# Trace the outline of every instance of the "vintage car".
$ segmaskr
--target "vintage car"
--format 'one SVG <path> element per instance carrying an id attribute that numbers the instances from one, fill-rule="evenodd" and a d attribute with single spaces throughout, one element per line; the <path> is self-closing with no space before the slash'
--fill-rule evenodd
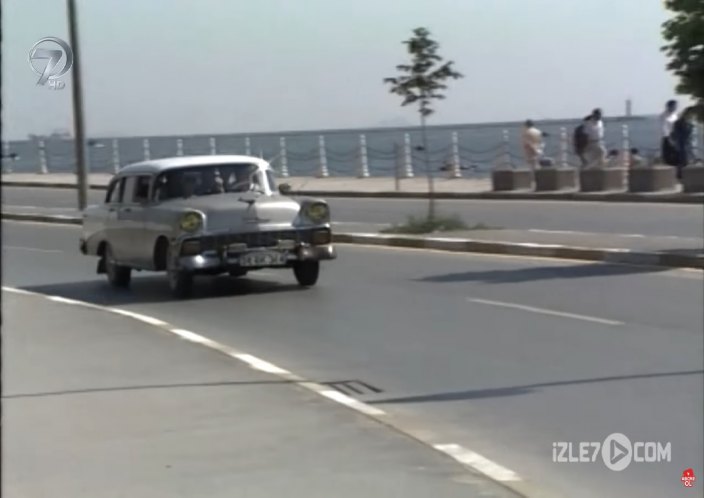
<path id="1" fill-rule="evenodd" d="M 323 200 L 307 198 L 294 199 L 286 196 L 288 186 L 277 189 L 273 170 L 267 161 L 255 157 L 228 155 L 211 155 L 169 158 L 142 162 L 126 166 L 111 179 L 104 203 L 86 208 L 83 213 L 80 249 L 83 254 L 100 257 L 97 273 L 106 273 L 109 282 L 116 287 L 129 287 L 132 270 L 166 271 L 171 292 L 179 298 L 191 294 L 194 276 L 198 274 L 214 275 L 226 273 L 236 277 L 261 268 L 291 268 L 300 286 L 314 286 L 318 279 L 320 261 L 335 259 L 328 203 Z"/>

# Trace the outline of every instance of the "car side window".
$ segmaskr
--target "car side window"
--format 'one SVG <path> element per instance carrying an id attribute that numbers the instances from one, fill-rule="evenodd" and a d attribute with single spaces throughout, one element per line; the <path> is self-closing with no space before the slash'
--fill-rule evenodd
<path id="1" fill-rule="evenodd" d="M 133 176 L 124 178 L 121 186 L 120 193 L 119 201 L 122 203 L 131 203 L 132 201 L 135 190 L 136 181 L 136 177 Z"/>
<path id="2" fill-rule="evenodd" d="M 147 175 L 136 177 L 136 181 L 135 186 L 133 193 L 133 202 L 141 204 L 149 201 L 149 192 L 151 180 L 151 176 Z"/>
<path id="3" fill-rule="evenodd" d="M 119 195 L 119 188 L 122 184 L 122 179 L 115 179 L 110 183 L 105 199 L 105 203 L 108 204 L 113 203 L 118 201 Z"/>

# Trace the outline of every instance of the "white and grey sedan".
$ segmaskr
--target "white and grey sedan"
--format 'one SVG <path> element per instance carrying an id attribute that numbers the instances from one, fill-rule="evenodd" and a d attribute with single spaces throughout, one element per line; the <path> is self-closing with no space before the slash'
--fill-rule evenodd
<path id="1" fill-rule="evenodd" d="M 173 157 L 127 165 L 112 178 L 103 204 L 88 207 L 83 213 L 80 249 L 83 254 L 100 257 L 97 273 L 105 273 L 110 283 L 118 287 L 129 287 L 132 270 L 166 271 L 171 290 L 176 297 L 185 297 L 191 294 L 194 276 L 198 274 L 215 275 L 227 273 L 234 277 L 243 276 L 250 271 L 265 268 L 291 268 L 300 286 L 314 286 L 318 280 L 320 261 L 336 259 L 336 252 L 332 240 L 329 205 L 324 200 L 308 198 L 294 199 L 285 195 L 288 186 L 277 189 L 273 170 L 267 161 L 255 157 L 227 155 Z"/>

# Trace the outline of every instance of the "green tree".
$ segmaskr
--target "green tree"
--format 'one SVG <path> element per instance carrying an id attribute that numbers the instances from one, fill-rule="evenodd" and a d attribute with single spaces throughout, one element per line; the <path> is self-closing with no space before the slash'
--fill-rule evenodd
<path id="1" fill-rule="evenodd" d="M 670 60 L 667 68 L 681 79 L 677 89 L 680 93 L 691 95 L 696 99 L 700 111 L 700 116 L 704 116 L 704 0 L 665 0 L 665 7 L 673 13 L 673 17 L 663 23 L 662 29 L 663 35 L 667 43 L 663 48 Z"/>
<path id="2" fill-rule="evenodd" d="M 401 74 L 396 77 L 385 78 L 384 83 L 391 85 L 390 92 L 402 96 L 402 106 L 416 104 L 420 115 L 426 173 L 428 178 L 429 198 L 428 220 L 433 220 L 435 216 L 435 206 L 433 176 L 430 165 L 427 137 L 426 121 L 427 117 L 434 113 L 433 101 L 446 98 L 442 92 L 447 89 L 446 81 L 450 79 L 458 79 L 464 76 L 453 69 L 453 61 L 444 62 L 443 58 L 438 54 L 439 44 L 430 37 L 430 33 L 427 29 L 420 27 L 413 30 L 413 37 L 403 42 L 406 46 L 411 58 L 410 63 L 399 65 L 395 67 Z"/>

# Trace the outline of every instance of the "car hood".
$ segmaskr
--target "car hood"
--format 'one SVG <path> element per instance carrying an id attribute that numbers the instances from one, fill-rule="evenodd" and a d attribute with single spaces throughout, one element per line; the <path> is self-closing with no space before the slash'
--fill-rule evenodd
<path id="1" fill-rule="evenodd" d="M 261 225 L 291 225 L 297 217 L 300 210 L 299 203 L 289 198 L 281 196 L 270 196 L 249 192 L 245 193 L 233 193 L 196 197 L 173 201 L 172 206 L 185 209 L 196 209 L 206 214 L 206 222 L 205 227 L 207 231 L 236 230 L 247 230 L 256 231 Z"/>

